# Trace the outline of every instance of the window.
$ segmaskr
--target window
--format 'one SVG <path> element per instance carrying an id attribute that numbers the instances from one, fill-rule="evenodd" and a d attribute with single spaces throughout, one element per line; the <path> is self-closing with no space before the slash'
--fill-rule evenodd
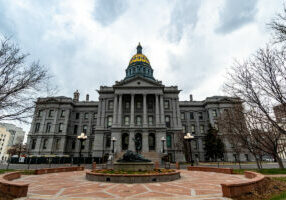
<path id="1" fill-rule="evenodd" d="M 170 107 L 169 102 L 170 101 L 166 100 L 164 102 L 164 107 L 165 109 L 169 109 Z"/>
<path id="2" fill-rule="evenodd" d="M 83 150 L 84 150 L 86 145 L 86 141 L 85 139 L 82 143 L 81 148 Z"/>
<path id="3" fill-rule="evenodd" d="M 95 134 L 96 126 L 94 125 L 93 124 L 91 134 Z"/>
<path id="4" fill-rule="evenodd" d="M 155 150 L 155 134 L 154 133 L 150 133 L 148 137 L 149 150 Z"/>
<path id="5" fill-rule="evenodd" d="M 61 115 L 59 116 L 63 118 L 64 116 L 65 118 L 65 110 L 61 110 Z"/>
<path id="6" fill-rule="evenodd" d="M 199 112 L 198 115 L 199 120 L 202 120 L 203 118 L 203 113 L 201 112 Z"/>
<path id="7" fill-rule="evenodd" d="M 148 116 L 148 123 L 149 125 L 153 125 L 153 116 Z"/>
<path id="8" fill-rule="evenodd" d="M 48 139 L 44 139 L 43 144 L 43 149 L 47 149 L 47 147 Z"/>
<path id="9" fill-rule="evenodd" d="M 86 135 L 87 131 L 87 125 L 83 125 L 83 130 L 82 128 L 83 133 L 85 133 Z"/>
<path id="10" fill-rule="evenodd" d="M 107 119 L 107 127 L 111 127 L 112 125 L 112 116 L 108 116 Z"/>
<path id="11" fill-rule="evenodd" d="M 193 145 L 195 150 L 199 149 L 198 148 L 198 142 L 196 140 L 192 142 L 195 143 Z"/>
<path id="12" fill-rule="evenodd" d="M 74 129 L 73 133 L 76 135 L 77 135 L 78 129 L 78 125 L 74 125 Z"/>
<path id="13" fill-rule="evenodd" d="M 194 113 L 192 112 L 190 112 L 190 119 L 194 119 Z"/>
<path id="14" fill-rule="evenodd" d="M 109 110 L 113 109 L 113 101 L 109 101 L 108 104 L 108 108 Z"/>
<path id="15" fill-rule="evenodd" d="M 172 136 L 169 134 L 167 134 L 166 139 L 167 148 L 171 148 L 172 146 Z"/>
<path id="16" fill-rule="evenodd" d="M 35 128 L 35 133 L 39 132 L 40 128 L 40 123 L 36 123 Z"/>
<path id="17" fill-rule="evenodd" d="M 84 113 L 84 119 L 87 120 L 88 118 L 88 113 Z"/>
<path id="18" fill-rule="evenodd" d="M 147 105 L 149 110 L 152 110 L 153 109 L 153 105 L 154 105 L 153 101 L 148 101 Z"/>
<path id="19" fill-rule="evenodd" d="M 186 126 L 186 125 L 183 124 L 182 126 L 183 128 L 183 133 L 186 133 L 186 129 L 187 131 Z"/>
<path id="20" fill-rule="evenodd" d="M 97 119 L 97 114 L 95 113 L 93 113 L 93 119 Z"/>
<path id="21" fill-rule="evenodd" d="M 126 102 L 125 105 L 125 109 L 129 109 L 130 107 L 130 102 Z"/>
<path id="22" fill-rule="evenodd" d="M 167 128 L 168 127 L 170 127 L 170 116 L 165 116 L 165 120 Z"/>
<path id="23" fill-rule="evenodd" d="M 125 116 L 124 119 L 124 125 L 129 125 L 130 118 L 128 117 L 130 116 Z"/>
<path id="24" fill-rule="evenodd" d="M 217 111 L 216 110 L 212 110 L 212 115 L 213 117 L 217 117 Z"/>
<path id="25" fill-rule="evenodd" d="M 203 134 L 205 132 L 204 127 L 204 125 L 200 125 L 200 133 Z"/>
<path id="26" fill-rule="evenodd" d="M 55 149 L 58 150 L 60 149 L 60 139 L 56 139 L 55 144 Z"/>
<path id="27" fill-rule="evenodd" d="M 75 119 L 79 119 L 80 115 L 80 113 L 76 113 Z"/>
<path id="28" fill-rule="evenodd" d="M 59 123 L 59 132 L 58 130 L 59 133 L 63 132 L 63 123 Z"/>
<path id="29" fill-rule="evenodd" d="M 39 110 L 38 113 L 38 117 L 42 117 L 43 113 L 43 110 Z"/>
<path id="30" fill-rule="evenodd" d="M 142 104 L 139 100 L 137 103 L 136 101 L 136 107 L 137 109 L 141 109 L 142 108 Z"/>
<path id="31" fill-rule="evenodd" d="M 106 135 L 106 141 L 105 145 L 107 148 L 111 146 L 111 134 L 109 133 L 107 134 Z"/>
<path id="32" fill-rule="evenodd" d="M 54 116 L 54 110 L 49 110 L 49 115 L 47 116 L 52 117 Z"/>
<path id="33" fill-rule="evenodd" d="M 141 125 L 141 116 L 136 116 L 136 125 Z"/>
<path id="34" fill-rule="evenodd" d="M 72 142 L 71 149 L 74 150 L 76 146 L 76 140 L 72 140 Z"/>
<path id="35" fill-rule="evenodd" d="M 36 145 L 36 139 L 34 139 L 33 138 L 32 143 L 31 149 L 35 149 Z"/>
<path id="36" fill-rule="evenodd" d="M 185 118 L 185 113 L 181 113 L 181 120 L 184 120 Z"/>
<path id="37" fill-rule="evenodd" d="M 51 129 L 51 123 L 47 123 L 46 128 L 46 133 L 49 133 Z"/>
<path id="38" fill-rule="evenodd" d="M 195 134 L 195 125 L 191 125 L 191 133 L 194 134 Z"/>

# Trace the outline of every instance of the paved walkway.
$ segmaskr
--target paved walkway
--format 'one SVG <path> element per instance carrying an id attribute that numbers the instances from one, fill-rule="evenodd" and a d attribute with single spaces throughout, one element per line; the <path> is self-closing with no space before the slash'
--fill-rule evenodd
<path id="1" fill-rule="evenodd" d="M 28 198 L 20 198 L 23 199 L 32 199 L 30 200 L 43 199 L 73 200 L 82 199 L 86 200 L 101 199 L 170 199 L 174 199 L 178 200 L 185 199 L 216 200 L 228 199 L 222 197 L 222 195 L 220 183 L 227 182 L 240 182 L 246 180 L 243 175 L 233 175 L 204 172 L 194 172 L 183 170 L 181 170 L 181 179 L 170 182 L 135 184 L 129 184 L 107 183 L 87 181 L 85 178 L 85 172 L 69 172 L 49 174 L 24 176 L 20 179 L 14 181 L 25 183 L 30 183 L 28 194 Z"/>

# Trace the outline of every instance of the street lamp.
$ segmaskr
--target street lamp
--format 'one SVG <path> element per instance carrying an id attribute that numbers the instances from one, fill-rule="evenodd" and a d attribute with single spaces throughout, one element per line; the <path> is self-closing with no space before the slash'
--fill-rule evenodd
<path id="1" fill-rule="evenodd" d="M 78 166 L 80 166 L 81 156 L 82 146 L 83 142 L 87 139 L 87 135 L 86 137 L 85 133 L 81 133 L 81 135 L 76 137 L 78 138 L 77 139 L 80 141 L 80 145 L 79 158 Z"/>
<path id="2" fill-rule="evenodd" d="M 112 142 L 112 147 L 113 145 L 112 150 L 112 154 L 114 154 L 114 143 L 115 143 L 117 139 L 114 137 L 113 136 L 111 140 Z"/>
<path id="3" fill-rule="evenodd" d="M 163 147 L 163 155 L 165 152 L 164 143 L 166 140 L 164 137 L 164 135 L 161 139 Z"/>
<path id="4" fill-rule="evenodd" d="M 190 150 L 191 162 L 191 166 L 195 165 L 194 164 L 194 161 L 192 157 L 192 153 L 191 140 L 194 139 L 194 136 L 189 133 L 187 133 L 184 137 L 184 139 L 188 141 L 189 143 Z"/>

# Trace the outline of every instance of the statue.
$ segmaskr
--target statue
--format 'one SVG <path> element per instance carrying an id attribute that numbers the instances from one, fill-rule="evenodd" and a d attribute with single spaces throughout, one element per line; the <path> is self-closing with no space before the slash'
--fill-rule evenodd
<path id="1" fill-rule="evenodd" d="M 135 138 L 135 140 L 133 137 L 133 140 L 135 144 L 135 148 L 137 153 L 139 153 L 139 152 L 142 148 L 141 138 L 138 134 Z"/>
<path id="2" fill-rule="evenodd" d="M 128 150 L 127 149 L 126 153 L 124 153 L 123 157 L 120 159 L 116 161 L 119 162 L 150 162 L 152 161 L 145 158 L 141 155 L 132 151 Z"/>

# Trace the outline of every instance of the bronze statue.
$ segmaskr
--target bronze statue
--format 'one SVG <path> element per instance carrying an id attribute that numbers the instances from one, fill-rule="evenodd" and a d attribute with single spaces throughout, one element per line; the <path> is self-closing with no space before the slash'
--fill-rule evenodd
<path id="1" fill-rule="evenodd" d="M 119 162 L 151 162 L 151 160 L 149 160 L 143 157 L 142 155 L 132 151 L 128 150 L 127 149 L 126 153 L 124 153 L 123 157 L 120 159 L 116 161 Z"/>

